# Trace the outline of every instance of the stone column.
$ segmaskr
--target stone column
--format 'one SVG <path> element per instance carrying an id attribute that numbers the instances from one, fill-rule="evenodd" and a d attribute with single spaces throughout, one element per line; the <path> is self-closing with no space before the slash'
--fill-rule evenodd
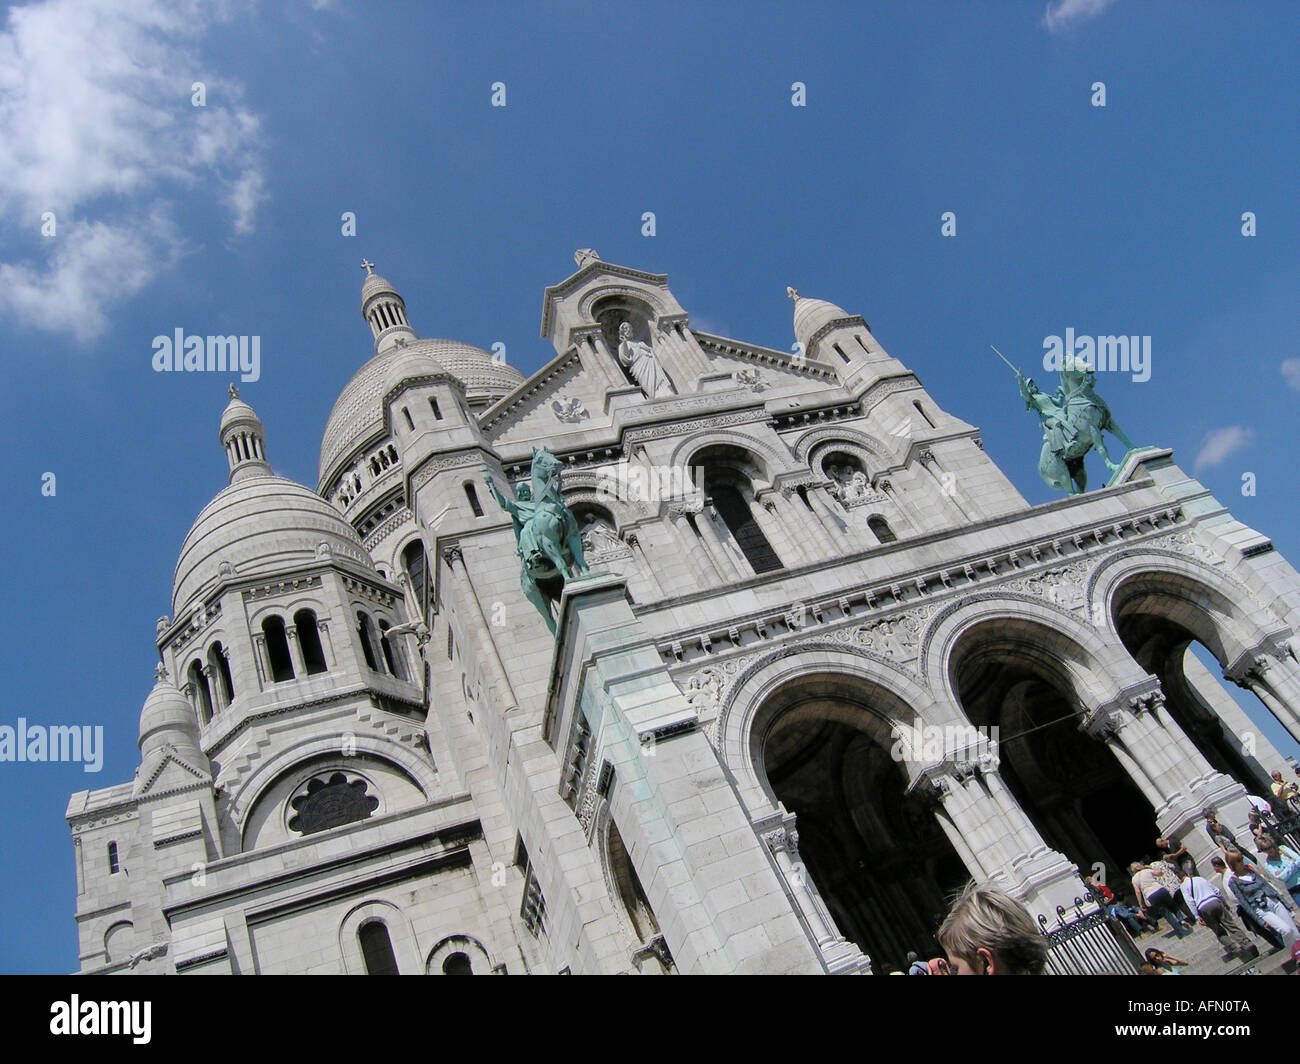
<path id="1" fill-rule="evenodd" d="M 947 756 L 944 761 L 923 768 L 918 785 L 931 788 L 943 810 L 938 820 L 951 839 L 955 834 L 963 844 L 956 847 L 974 878 L 989 881 L 1019 898 L 1032 910 L 1054 918 L 1057 905 L 1068 906 L 1085 891 L 1076 868 L 1063 855 L 1049 847 L 1001 780 L 995 755 L 987 751 L 976 757 Z"/>
<path id="2" fill-rule="evenodd" d="M 307 677 L 307 670 L 299 642 L 296 625 L 287 625 L 286 630 L 287 640 L 294 671 L 294 677 L 300 679 Z"/>
<path id="3" fill-rule="evenodd" d="M 711 504 L 706 504 L 701 510 L 694 514 L 695 526 L 700 531 L 700 538 L 720 575 L 722 584 L 749 578 L 752 574 L 746 562 L 743 571 L 724 541 L 721 533 L 714 522 L 718 520 Z"/>
<path id="4" fill-rule="evenodd" d="M 327 621 L 318 617 L 317 624 L 318 632 L 320 633 L 322 650 L 325 657 L 327 670 L 332 672 L 337 666 L 337 659 Z"/>
<path id="5" fill-rule="evenodd" d="M 1300 668 L 1284 649 L 1246 654 L 1224 672 L 1225 678 L 1254 693 L 1296 740 L 1300 742 Z"/>
<path id="6" fill-rule="evenodd" d="M 652 596 L 656 598 L 662 598 L 664 594 L 662 586 L 659 582 L 655 573 L 655 569 L 647 557 L 639 535 L 634 531 L 629 531 L 624 535 L 624 540 L 632 550 L 640 571 L 649 587 Z"/>
<path id="7" fill-rule="evenodd" d="M 823 534 L 829 537 L 834 549 L 846 554 L 851 554 L 868 546 L 866 540 L 854 541 L 852 532 L 839 527 L 841 522 L 852 527 L 849 520 L 838 515 L 826 484 L 809 485 L 809 503 L 818 521 L 818 527 Z M 867 533 L 864 527 L 861 532 Z"/>
<path id="8" fill-rule="evenodd" d="M 269 681 L 270 670 L 264 635 L 260 631 L 253 634 L 254 652 L 254 660 L 256 665 L 259 688 L 265 688 Z"/>
<path id="9" fill-rule="evenodd" d="M 796 546 L 790 533 L 789 528 L 776 519 L 774 512 L 775 504 L 768 495 L 762 502 L 758 501 L 751 487 L 745 485 L 740 491 L 750 509 L 753 519 L 769 542 L 784 567 L 795 567 L 809 560 L 803 551 Z"/>
<path id="10" fill-rule="evenodd" d="M 703 534 L 697 534 L 690 524 L 689 516 L 693 514 L 698 517 L 700 511 L 692 511 L 682 507 L 673 506 L 669 509 L 671 526 L 681 548 L 682 556 L 690 567 L 696 572 L 705 586 L 716 586 L 727 581 L 713 553 L 703 541 Z"/>

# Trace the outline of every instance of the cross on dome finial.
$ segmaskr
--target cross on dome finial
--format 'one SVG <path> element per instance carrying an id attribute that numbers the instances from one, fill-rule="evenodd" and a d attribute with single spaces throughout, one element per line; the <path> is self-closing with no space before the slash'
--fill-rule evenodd
<path id="1" fill-rule="evenodd" d="M 232 382 L 229 386 L 228 392 L 231 399 L 239 399 L 239 394 L 238 389 L 234 383 Z"/>
<path id="2" fill-rule="evenodd" d="M 375 264 L 364 258 L 361 264 L 361 268 L 366 270 L 368 277 L 372 274 Z"/>
<path id="3" fill-rule="evenodd" d="M 798 301 L 801 297 L 797 290 L 787 285 L 787 295 L 791 300 Z"/>

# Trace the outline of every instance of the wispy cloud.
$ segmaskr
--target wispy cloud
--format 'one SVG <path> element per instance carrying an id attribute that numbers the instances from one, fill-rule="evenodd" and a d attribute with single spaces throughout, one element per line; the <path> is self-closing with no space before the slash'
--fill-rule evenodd
<path id="1" fill-rule="evenodd" d="M 1065 32 L 1079 24 L 1099 16 L 1117 0 L 1056 0 L 1047 6 L 1043 22 L 1048 31 L 1054 33 Z"/>
<path id="2" fill-rule="evenodd" d="M 1280 366 L 1281 372 L 1288 385 L 1292 388 L 1300 392 L 1300 358 L 1294 358 L 1283 361 Z"/>
<path id="3" fill-rule="evenodd" d="M 184 236 L 176 220 L 185 196 L 196 189 L 229 209 L 234 233 L 251 233 L 264 192 L 258 118 L 240 103 L 240 86 L 223 79 L 200 59 L 195 48 L 209 28 L 234 9 L 190 0 L 43 0 L 10 10 L 0 38 L 0 227 L 9 251 L 0 266 L 0 307 L 30 326 L 91 339 L 105 330 L 112 306 L 137 293 L 184 251 Z M 43 213 L 55 213 L 56 235 L 38 236 Z M 204 82 L 207 106 L 191 106 L 191 84 Z M 59 300 L 60 314 L 50 315 L 51 298 Z"/>
<path id="4" fill-rule="evenodd" d="M 1199 470 L 1219 465 L 1232 455 L 1249 445 L 1254 439 L 1254 430 L 1237 425 L 1211 430 L 1204 438 L 1194 461 L 1194 470 Z"/>

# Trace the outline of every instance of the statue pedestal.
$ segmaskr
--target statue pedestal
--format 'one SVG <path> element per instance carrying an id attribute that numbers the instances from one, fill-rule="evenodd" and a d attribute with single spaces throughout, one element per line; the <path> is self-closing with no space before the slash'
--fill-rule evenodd
<path id="1" fill-rule="evenodd" d="M 1172 449 L 1150 446 L 1131 449 L 1120 464 L 1120 468 L 1114 473 L 1106 483 L 1106 487 L 1111 487 L 1126 482 L 1133 477 L 1139 467 L 1147 462 L 1157 459 L 1172 459 Z"/>

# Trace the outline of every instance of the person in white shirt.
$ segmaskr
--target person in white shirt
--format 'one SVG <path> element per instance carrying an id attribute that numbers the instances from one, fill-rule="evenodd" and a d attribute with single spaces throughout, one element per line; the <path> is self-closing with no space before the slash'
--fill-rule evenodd
<path id="1" fill-rule="evenodd" d="M 1198 921 L 1211 929 L 1227 950 L 1242 960 L 1258 958 L 1259 953 L 1236 918 L 1225 903 L 1222 894 L 1204 878 L 1190 874 L 1181 869 L 1177 872 L 1180 880 L 1180 891 L 1191 912 L 1197 917 Z"/>

